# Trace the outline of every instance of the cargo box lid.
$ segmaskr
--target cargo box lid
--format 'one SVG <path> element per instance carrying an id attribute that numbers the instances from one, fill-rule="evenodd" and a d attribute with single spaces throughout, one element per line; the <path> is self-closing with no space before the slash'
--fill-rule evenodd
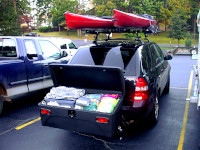
<path id="1" fill-rule="evenodd" d="M 53 64 L 49 65 L 51 75 L 55 86 L 63 86 L 79 88 L 84 89 L 98 90 L 109 91 L 115 91 L 122 92 L 122 95 L 126 94 L 125 93 L 125 82 L 123 72 L 120 68 L 114 67 L 110 68 L 112 67 L 92 66 L 78 65 L 58 64 Z"/>

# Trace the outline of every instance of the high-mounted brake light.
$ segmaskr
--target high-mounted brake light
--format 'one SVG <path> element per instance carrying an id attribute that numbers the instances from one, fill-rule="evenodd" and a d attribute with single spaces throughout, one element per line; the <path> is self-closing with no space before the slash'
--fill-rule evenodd
<path id="1" fill-rule="evenodd" d="M 145 79 L 143 78 L 137 78 L 136 83 L 135 91 L 134 98 L 132 98 L 136 101 L 139 101 L 148 99 L 149 98 L 149 94 L 148 85 Z"/>
<path id="2" fill-rule="evenodd" d="M 108 123 L 109 121 L 109 119 L 107 118 L 97 117 L 96 120 L 97 122 L 102 123 Z"/>
<path id="3" fill-rule="evenodd" d="M 41 114 L 51 115 L 49 114 L 51 113 L 50 110 L 41 108 Z"/>

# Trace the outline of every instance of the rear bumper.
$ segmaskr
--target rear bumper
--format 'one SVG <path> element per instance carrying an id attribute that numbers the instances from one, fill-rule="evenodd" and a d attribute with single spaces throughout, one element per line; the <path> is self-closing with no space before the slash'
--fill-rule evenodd
<path id="1" fill-rule="evenodd" d="M 64 106 L 71 106 L 70 108 L 68 107 L 62 107 L 61 104 L 60 100 L 48 100 L 51 101 L 58 101 L 59 105 L 59 106 L 44 105 L 43 103 L 39 103 L 39 106 L 40 110 L 47 110 L 50 112 L 48 113 L 44 113 L 40 112 L 41 120 L 43 126 L 48 126 L 56 128 L 64 129 L 72 131 L 81 132 L 87 134 L 103 136 L 107 137 L 111 137 L 115 135 L 118 128 L 121 122 L 122 112 L 121 110 L 123 102 L 123 96 L 119 93 L 120 97 L 119 102 L 118 101 L 117 105 L 111 113 L 100 112 L 98 111 L 93 111 L 78 109 L 74 109 L 71 105 L 71 103 L 67 102 Z M 106 122 L 101 122 L 97 119 L 102 118 L 109 120 Z"/>
<path id="2" fill-rule="evenodd" d="M 153 108 L 153 103 L 151 102 L 148 103 L 145 99 L 145 101 L 135 101 L 133 105 L 134 106 L 123 106 L 122 109 L 122 113 L 125 118 L 129 120 L 140 120 L 146 118 L 150 113 Z"/>

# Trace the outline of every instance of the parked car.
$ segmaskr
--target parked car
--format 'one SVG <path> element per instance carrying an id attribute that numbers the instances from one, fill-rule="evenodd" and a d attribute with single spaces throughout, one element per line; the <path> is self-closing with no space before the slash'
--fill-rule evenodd
<path id="1" fill-rule="evenodd" d="M 53 85 L 48 66 L 51 63 L 60 63 L 60 62 L 64 56 L 60 50 L 48 39 L 36 37 L 14 36 L 0 36 L 0 71 L 1 69 L 0 76 L 0 115 L 3 108 L 3 103 L 5 100 L 10 101 L 15 96 L 47 88 L 52 87 Z M 63 60 L 63 64 L 68 62 Z"/>
<path id="2" fill-rule="evenodd" d="M 64 38 L 58 38 L 52 37 L 54 38 L 49 38 L 51 42 L 52 42 L 63 51 L 66 51 L 68 55 L 67 58 L 69 60 L 73 57 L 78 50 L 77 46 L 74 44 L 72 40 Z"/>
<path id="3" fill-rule="evenodd" d="M 193 56 L 194 55 L 198 54 L 198 48 L 193 47 L 193 48 L 190 49 L 190 52 Z"/>
<path id="4" fill-rule="evenodd" d="M 140 120 L 147 119 L 153 124 L 157 123 L 159 116 L 159 99 L 163 92 L 168 93 L 170 88 L 170 73 L 171 67 L 167 60 L 173 59 L 171 55 L 164 55 L 159 46 L 155 43 L 138 40 L 129 41 L 125 40 L 108 40 L 106 41 L 95 41 L 96 45 L 81 47 L 67 65 L 57 64 L 59 65 L 50 65 L 50 68 L 55 86 L 61 85 L 87 89 L 86 92 L 95 92 L 99 93 L 103 92 L 107 93 L 109 92 L 120 93 L 120 104 L 117 105 L 116 111 L 110 114 L 95 112 L 90 112 L 82 110 L 71 109 L 54 106 L 49 106 L 44 103 L 40 103 L 42 125 L 77 131 L 85 133 L 94 134 L 104 136 L 112 136 L 123 122 L 130 123 L 134 120 Z M 100 121 L 98 120 L 100 116 Z"/>
<path id="5" fill-rule="evenodd" d="M 27 34 L 24 36 L 29 36 L 36 37 L 41 36 L 39 34 L 34 32 L 31 32 Z"/>
<path id="6" fill-rule="evenodd" d="M 195 47 L 189 47 L 175 46 L 173 51 L 177 54 L 190 54 L 194 55 L 198 54 L 198 47 L 193 46 Z"/>

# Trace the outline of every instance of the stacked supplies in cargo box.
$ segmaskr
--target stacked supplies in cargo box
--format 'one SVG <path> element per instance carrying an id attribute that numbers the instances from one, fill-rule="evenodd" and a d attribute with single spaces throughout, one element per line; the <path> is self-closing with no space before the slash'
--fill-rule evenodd
<path id="1" fill-rule="evenodd" d="M 78 89 L 70 87 L 60 86 L 58 87 L 53 87 L 50 91 L 45 97 L 42 103 L 46 105 L 62 107 L 74 109 L 84 110 L 91 111 L 96 111 L 106 113 L 112 113 L 117 104 L 119 100 L 118 97 L 120 96 L 117 94 L 85 94 L 85 90 L 83 89 Z"/>
<path id="2" fill-rule="evenodd" d="M 76 99 L 77 99 L 84 95 L 85 94 L 85 90 L 83 89 L 79 89 L 68 87 L 62 86 L 58 86 L 60 87 L 54 87 L 50 90 L 49 94 L 48 92 L 47 94 L 42 102 L 44 104 L 54 106 L 58 106 L 62 107 L 71 108 L 73 109 L 74 108 Z"/>
<path id="3" fill-rule="evenodd" d="M 118 98 L 118 94 L 87 94 L 76 100 L 75 110 L 76 109 L 81 109 L 91 111 L 97 111 L 107 113 L 112 113 L 119 100 Z"/>

